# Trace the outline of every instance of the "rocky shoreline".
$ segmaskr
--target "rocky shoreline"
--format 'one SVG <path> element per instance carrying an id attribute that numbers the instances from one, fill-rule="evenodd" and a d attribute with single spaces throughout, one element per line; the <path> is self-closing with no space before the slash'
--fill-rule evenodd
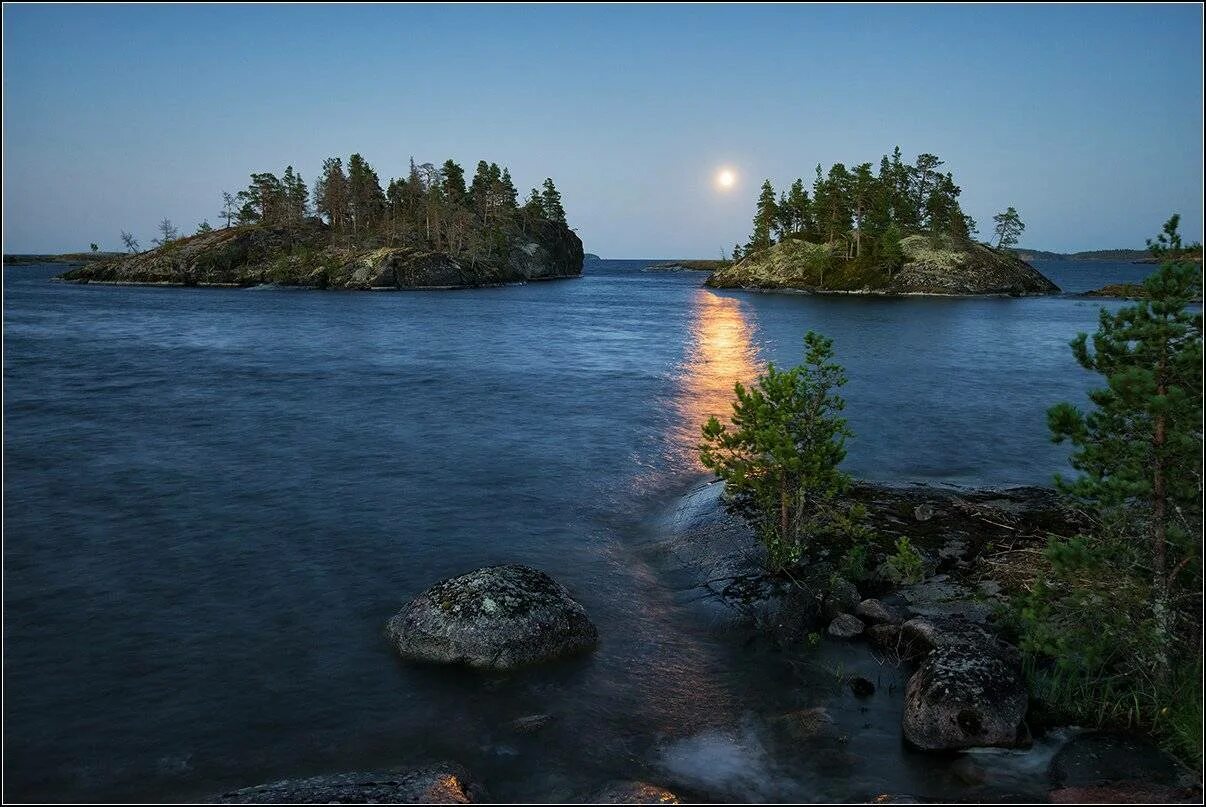
<path id="1" fill-rule="evenodd" d="M 1033 487 L 982 489 L 921 485 L 854 484 L 848 496 L 865 507 L 877 548 L 868 554 L 865 573 L 852 581 L 833 558 L 820 556 L 784 574 L 765 573 L 750 529 L 723 508 L 723 484 L 701 484 L 686 495 L 666 525 L 698 552 L 699 589 L 732 613 L 735 624 L 794 653 L 832 641 L 909 672 L 898 730 L 906 745 L 954 767 L 962 765 L 960 751 L 995 747 L 1027 749 L 1036 735 L 1068 736 L 1043 771 L 1034 771 L 1051 802 L 1145 800 L 1171 803 L 1201 801 L 1199 778 L 1143 738 L 1127 734 L 1057 730 L 1031 715 L 1019 654 L 998 625 L 997 614 L 1011 591 L 1022 585 L 1047 534 L 1071 535 L 1084 525 L 1082 514 L 1065 508 L 1053 490 Z M 593 650 L 599 633 L 569 591 L 537 569 L 497 565 L 440 582 L 418 595 L 388 622 L 386 634 L 400 656 L 414 663 L 463 665 L 489 670 L 511 670 Z M 489 801 L 488 788 L 457 763 L 444 761 L 417 767 L 286 780 L 215 795 L 217 802 L 466 803 Z M 670 781 L 658 783 L 637 779 L 605 783 L 581 791 L 586 803 L 675 803 L 708 798 Z M 772 722 L 793 744 L 825 732 L 832 718 L 820 707 L 786 714 Z M 912 578 L 904 580 L 884 571 L 891 562 L 889 547 L 904 539 L 914 546 L 922 562 Z M 859 699 L 877 698 L 877 683 L 852 674 L 841 683 Z M 539 730 L 549 716 L 535 715 L 517 722 L 516 731 Z M 876 803 L 918 802 L 913 794 L 880 794 Z"/>

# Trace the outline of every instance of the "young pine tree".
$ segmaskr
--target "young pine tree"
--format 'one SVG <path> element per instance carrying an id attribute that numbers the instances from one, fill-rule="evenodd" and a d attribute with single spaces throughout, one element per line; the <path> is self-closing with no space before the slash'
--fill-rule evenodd
<path id="1" fill-rule="evenodd" d="M 1106 386 L 1089 392 L 1095 408 L 1086 414 L 1070 403 L 1057 404 L 1047 414 L 1054 441 L 1073 445 L 1070 464 L 1081 473 L 1076 479 L 1056 479 L 1062 490 L 1136 543 L 1132 557 L 1136 571 L 1150 580 L 1149 603 L 1153 636 L 1156 647 L 1155 675 L 1162 680 L 1168 676 L 1170 651 L 1175 633 L 1174 593 L 1191 575 L 1201 558 L 1202 434 L 1202 313 L 1189 306 L 1201 293 L 1201 269 L 1182 258 L 1182 243 L 1178 232 L 1179 216 L 1172 216 L 1155 243 L 1148 241 L 1154 255 L 1165 262 L 1143 283 L 1147 298 L 1116 311 L 1102 310 L 1090 351 L 1088 335 L 1081 333 L 1070 345 L 1079 364 L 1105 377 Z M 1119 561 L 1116 554 L 1105 561 Z"/>
<path id="2" fill-rule="evenodd" d="M 731 509 L 748 519 L 767 549 L 769 566 L 777 571 L 799 560 L 806 544 L 834 536 L 835 513 L 834 498 L 848 487 L 849 477 L 837 468 L 846 455 L 844 439 L 852 434 L 840 414 L 845 402 L 836 392 L 846 381 L 844 370 L 833 361 L 832 341 L 811 331 L 805 337 L 806 354 L 804 364 L 781 372 L 772 363 L 750 388 L 737 382 L 730 426 L 713 417 L 702 427 L 701 463 L 725 481 Z"/>

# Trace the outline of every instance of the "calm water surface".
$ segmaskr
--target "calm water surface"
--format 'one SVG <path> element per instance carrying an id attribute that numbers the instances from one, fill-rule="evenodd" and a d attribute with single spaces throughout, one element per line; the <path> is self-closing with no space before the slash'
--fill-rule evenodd
<path id="1" fill-rule="evenodd" d="M 875 479 L 990 484 L 1047 483 L 1065 457 L 1045 436 L 1044 409 L 1062 398 L 1081 402 L 1093 379 L 1074 363 L 1066 343 L 1080 330 L 1093 330 L 1100 302 L 1064 297 L 1021 299 L 849 299 L 707 291 L 700 273 L 644 273 L 647 261 L 591 262 L 583 279 L 459 292 L 368 293 L 79 286 L 47 282 L 63 266 L 5 268 L 4 347 L 5 798 L 24 800 L 187 799 L 275 778 L 454 757 L 475 771 L 499 800 L 564 800 L 616 777 L 665 782 L 714 799 L 861 799 L 886 791 L 935 798 L 1033 797 L 1041 792 L 1042 751 L 978 759 L 993 774 L 977 785 L 944 762 L 902 749 L 899 733 L 901 672 L 845 648 L 826 649 L 802 659 L 738 641 L 671 552 L 660 518 L 702 476 L 692 454 L 700 421 L 725 412 L 733 380 L 750 380 L 767 361 L 795 364 L 808 328 L 830 335 L 849 374 L 850 472 Z M 536 564 L 569 586 L 601 628 L 602 646 L 590 657 L 500 678 L 414 667 L 397 662 L 382 634 L 383 623 L 410 597 L 436 580 L 492 562 Z M 774 714 L 825 704 L 836 718 L 839 740 L 785 748 L 765 728 Z M 1118 264 L 1039 264 L 1061 287 L 1074 291 L 1143 277 L 1152 267 Z M 861 704 L 832 682 L 857 669 L 881 681 L 880 694 Z M 538 735 L 518 735 L 505 724 L 532 712 L 553 714 L 553 723 Z"/>

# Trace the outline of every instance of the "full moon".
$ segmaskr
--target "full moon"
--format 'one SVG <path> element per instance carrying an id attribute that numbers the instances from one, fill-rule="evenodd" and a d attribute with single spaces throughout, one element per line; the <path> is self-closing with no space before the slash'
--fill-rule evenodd
<path id="1" fill-rule="evenodd" d="M 723 168 L 717 173 L 716 178 L 717 185 L 722 189 L 729 189 L 736 183 L 736 175 L 734 171 L 727 168 Z"/>

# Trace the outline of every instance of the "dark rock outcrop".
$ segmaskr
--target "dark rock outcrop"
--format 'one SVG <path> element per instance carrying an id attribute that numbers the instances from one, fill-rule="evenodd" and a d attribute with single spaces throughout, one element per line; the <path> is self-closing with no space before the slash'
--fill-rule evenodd
<path id="1" fill-rule="evenodd" d="M 521 565 L 514 564 L 483 568 L 436 584 L 418 596 L 388 622 L 387 633 L 403 658 L 423 662 L 461 664 L 484 669 L 509 670 L 592 649 L 597 643 L 599 633 L 580 604 L 571 598 L 569 591 L 543 572 Z"/>
<path id="2" fill-rule="evenodd" d="M 493 259 L 479 260 L 404 247 L 351 248 L 334 243 L 330 230 L 318 218 L 293 226 L 245 226 L 220 229 L 177 240 L 156 249 L 81 266 L 65 273 L 61 279 L 82 283 L 114 283 L 201 286 L 249 286 L 267 284 L 329 289 L 402 289 L 470 287 L 580 276 L 583 263 L 582 241 L 565 225 L 547 221 L 537 222 L 525 232 L 506 235 L 504 248 Z"/>
<path id="3" fill-rule="evenodd" d="M 365 773 L 347 773 L 278 781 L 225 793 L 213 799 L 213 803 L 279 803 L 283 804 L 326 803 L 349 804 L 382 803 L 431 804 L 457 804 L 476 803 L 490 800 L 485 789 L 473 781 L 460 765 L 444 763 L 430 767 L 406 771 L 385 771 Z"/>
<path id="4" fill-rule="evenodd" d="M 894 272 L 875 267 L 858 267 L 835 257 L 835 246 L 790 239 L 749 256 L 734 265 L 714 272 L 707 280 L 707 285 L 716 288 L 788 289 L 818 293 L 842 293 L 900 295 L 1025 295 L 1058 293 L 1059 288 L 1034 268 L 1012 254 L 972 241 L 956 243 L 926 235 L 911 235 L 900 242 L 905 258 L 903 266 Z"/>

